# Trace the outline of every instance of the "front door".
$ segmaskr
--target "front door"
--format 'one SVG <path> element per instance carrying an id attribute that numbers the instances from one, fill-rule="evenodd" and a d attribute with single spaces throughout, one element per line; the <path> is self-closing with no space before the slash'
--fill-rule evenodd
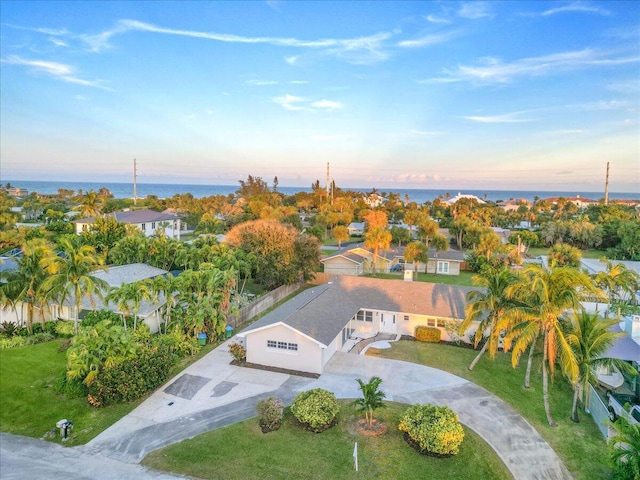
<path id="1" fill-rule="evenodd" d="M 380 313 L 380 332 L 385 333 L 396 334 L 397 331 L 396 326 L 396 315 L 388 313 Z"/>

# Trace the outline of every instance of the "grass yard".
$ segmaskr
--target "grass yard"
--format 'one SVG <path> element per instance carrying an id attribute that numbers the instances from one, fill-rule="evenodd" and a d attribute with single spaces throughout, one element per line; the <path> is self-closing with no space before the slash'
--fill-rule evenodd
<path id="1" fill-rule="evenodd" d="M 459 275 L 440 275 L 434 274 L 418 273 L 418 281 L 431 283 L 451 285 L 468 286 L 473 286 L 472 279 L 475 273 L 466 271 L 462 271 Z M 403 279 L 403 273 L 377 273 L 374 275 L 365 275 L 369 277 L 391 279 Z"/>
<path id="2" fill-rule="evenodd" d="M 541 354 L 536 357 L 532 371 L 531 387 L 528 391 L 523 386 L 526 358 L 521 361 L 521 365 L 514 370 L 511 366 L 511 356 L 500 352 L 494 361 L 490 360 L 488 355 L 481 359 L 472 372 L 467 369 L 477 352 L 471 349 L 440 344 L 433 344 L 402 340 L 393 344 L 391 349 L 369 349 L 367 355 L 397 359 L 421 364 L 444 370 L 469 380 L 495 394 L 509 404 L 525 418 L 551 445 L 577 480 L 601 480 L 611 478 L 611 471 L 608 466 L 607 445 L 592 418 L 587 414 L 580 412 L 581 423 L 577 424 L 570 421 L 572 398 L 572 391 L 568 383 L 558 373 L 550 390 L 550 401 L 552 414 L 558 424 L 556 428 L 548 426 L 542 400 L 541 371 L 539 367 L 541 360 Z"/>
<path id="3" fill-rule="evenodd" d="M 0 350 L 0 431 L 20 435 L 39 438 L 55 427 L 57 421 L 65 418 L 75 424 L 66 445 L 72 446 L 86 443 L 135 408 L 144 398 L 128 404 L 123 404 L 97 409 L 88 404 L 86 397 L 67 399 L 55 393 L 55 385 L 58 378 L 66 368 L 66 352 L 57 352 L 61 344 L 60 339 L 49 342 L 10 349 Z M 187 366 L 213 349 L 218 344 L 209 344 L 200 350 L 196 356 L 186 358 L 175 367 L 170 375 L 175 375 Z M 56 436 L 54 441 L 59 442 L 61 437 Z"/>
<path id="4" fill-rule="evenodd" d="M 298 427 L 287 409 L 281 430 L 266 434 L 262 433 L 255 418 L 216 430 L 151 453 L 144 458 L 143 464 L 153 468 L 208 479 L 243 480 L 249 478 L 272 479 L 376 479 L 383 478 L 475 479 L 505 479 L 512 478 L 505 466 L 486 443 L 470 430 L 465 428 L 465 439 L 457 456 L 441 459 L 420 455 L 407 445 L 397 427 L 398 420 L 408 406 L 389 402 L 388 408 L 376 411 L 376 417 L 386 422 L 389 431 L 379 437 L 365 437 L 354 432 L 353 423 L 358 417 L 348 401 L 341 401 L 342 408 L 338 425 L 320 434 L 305 431 Z M 354 472 L 353 451 L 356 440 L 358 444 L 359 472 Z"/>

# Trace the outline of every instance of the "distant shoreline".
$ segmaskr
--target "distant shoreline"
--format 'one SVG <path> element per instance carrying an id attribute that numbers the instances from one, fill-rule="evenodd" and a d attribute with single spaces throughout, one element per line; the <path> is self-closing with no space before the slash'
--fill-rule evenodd
<path id="1" fill-rule="evenodd" d="M 431 201 L 440 196 L 446 198 L 448 194 L 452 197 L 459 193 L 474 195 L 488 201 L 494 201 L 514 199 L 524 199 L 532 201 L 537 197 L 541 198 L 560 197 L 579 197 L 598 201 L 604 197 L 604 192 L 572 191 L 511 190 L 457 189 L 441 189 L 375 188 L 379 193 L 386 192 L 396 193 L 400 195 L 400 199 L 404 201 L 406 194 L 413 201 L 420 203 Z M 133 183 L 104 182 L 27 181 L 9 180 L 0 181 L 3 186 L 9 183 L 14 187 L 27 189 L 29 193 L 36 192 L 43 194 L 55 194 L 60 189 L 72 190 L 76 193 L 80 190 L 87 192 L 91 190 L 97 191 L 104 186 L 117 198 L 133 198 Z M 170 198 L 177 194 L 190 194 L 197 198 L 201 198 L 213 195 L 226 195 L 233 194 L 238 190 L 239 185 L 168 184 L 153 183 L 137 183 L 137 197 L 142 199 L 149 195 L 154 195 L 160 198 Z M 640 192 L 609 192 L 609 200 L 640 200 Z M 279 186 L 277 190 L 289 196 L 299 192 L 311 192 L 311 187 L 291 187 Z M 371 192 L 373 188 L 366 188 L 340 187 L 344 190 L 351 190 L 361 192 Z"/>

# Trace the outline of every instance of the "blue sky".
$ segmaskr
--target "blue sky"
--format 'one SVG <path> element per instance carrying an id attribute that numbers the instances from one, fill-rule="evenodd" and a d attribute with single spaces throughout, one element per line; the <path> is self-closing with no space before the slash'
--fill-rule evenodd
<path id="1" fill-rule="evenodd" d="M 251 173 L 270 181 L 277 175 L 281 186 L 308 186 L 317 179 L 324 183 L 327 162 L 339 187 L 603 191 L 607 161 L 611 163 L 610 190 L 640 193 L 640 1 L 572 2 L 279 2 L 36 2 L 4 1 L 0 3 L 0 134 L 0 180 L 131 181 L 133 157 L 138 160 L 138 182 L 234 184 Z"/>

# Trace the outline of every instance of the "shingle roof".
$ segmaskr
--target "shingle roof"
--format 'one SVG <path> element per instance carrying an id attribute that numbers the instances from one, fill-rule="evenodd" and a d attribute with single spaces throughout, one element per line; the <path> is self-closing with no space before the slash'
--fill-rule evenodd
<path id="1" fill-rule="evenodd" d="M 179 219 L 179 217 L 175 215 L 158 212 L 151 210 L 132 210 L 130 211 L 115 212 L 104 215 L 107 217 L 115 218 L 119 222 L 127 224 L 135 224 L 152 222 L 173 221 Z M 76 219 L 71 223 L 95 223 L 96 217 L 89 217 L 82 219 Z"/>
<path id="2" fill-rule="evenodd" d="M 306 290 L 260 319 L 241 333 L 245 333 L 282 322 L 325 345 L 330 344 L 348 322 L 361 309 L 367 309 L 412 314 L 430 315 L 445 318 L 464 318 L 467 293 L 475 288 L 417 282 L 406 282 L 402 280 L 387 280 L 349 276 L 333 277 L 331 283 Z"/>

